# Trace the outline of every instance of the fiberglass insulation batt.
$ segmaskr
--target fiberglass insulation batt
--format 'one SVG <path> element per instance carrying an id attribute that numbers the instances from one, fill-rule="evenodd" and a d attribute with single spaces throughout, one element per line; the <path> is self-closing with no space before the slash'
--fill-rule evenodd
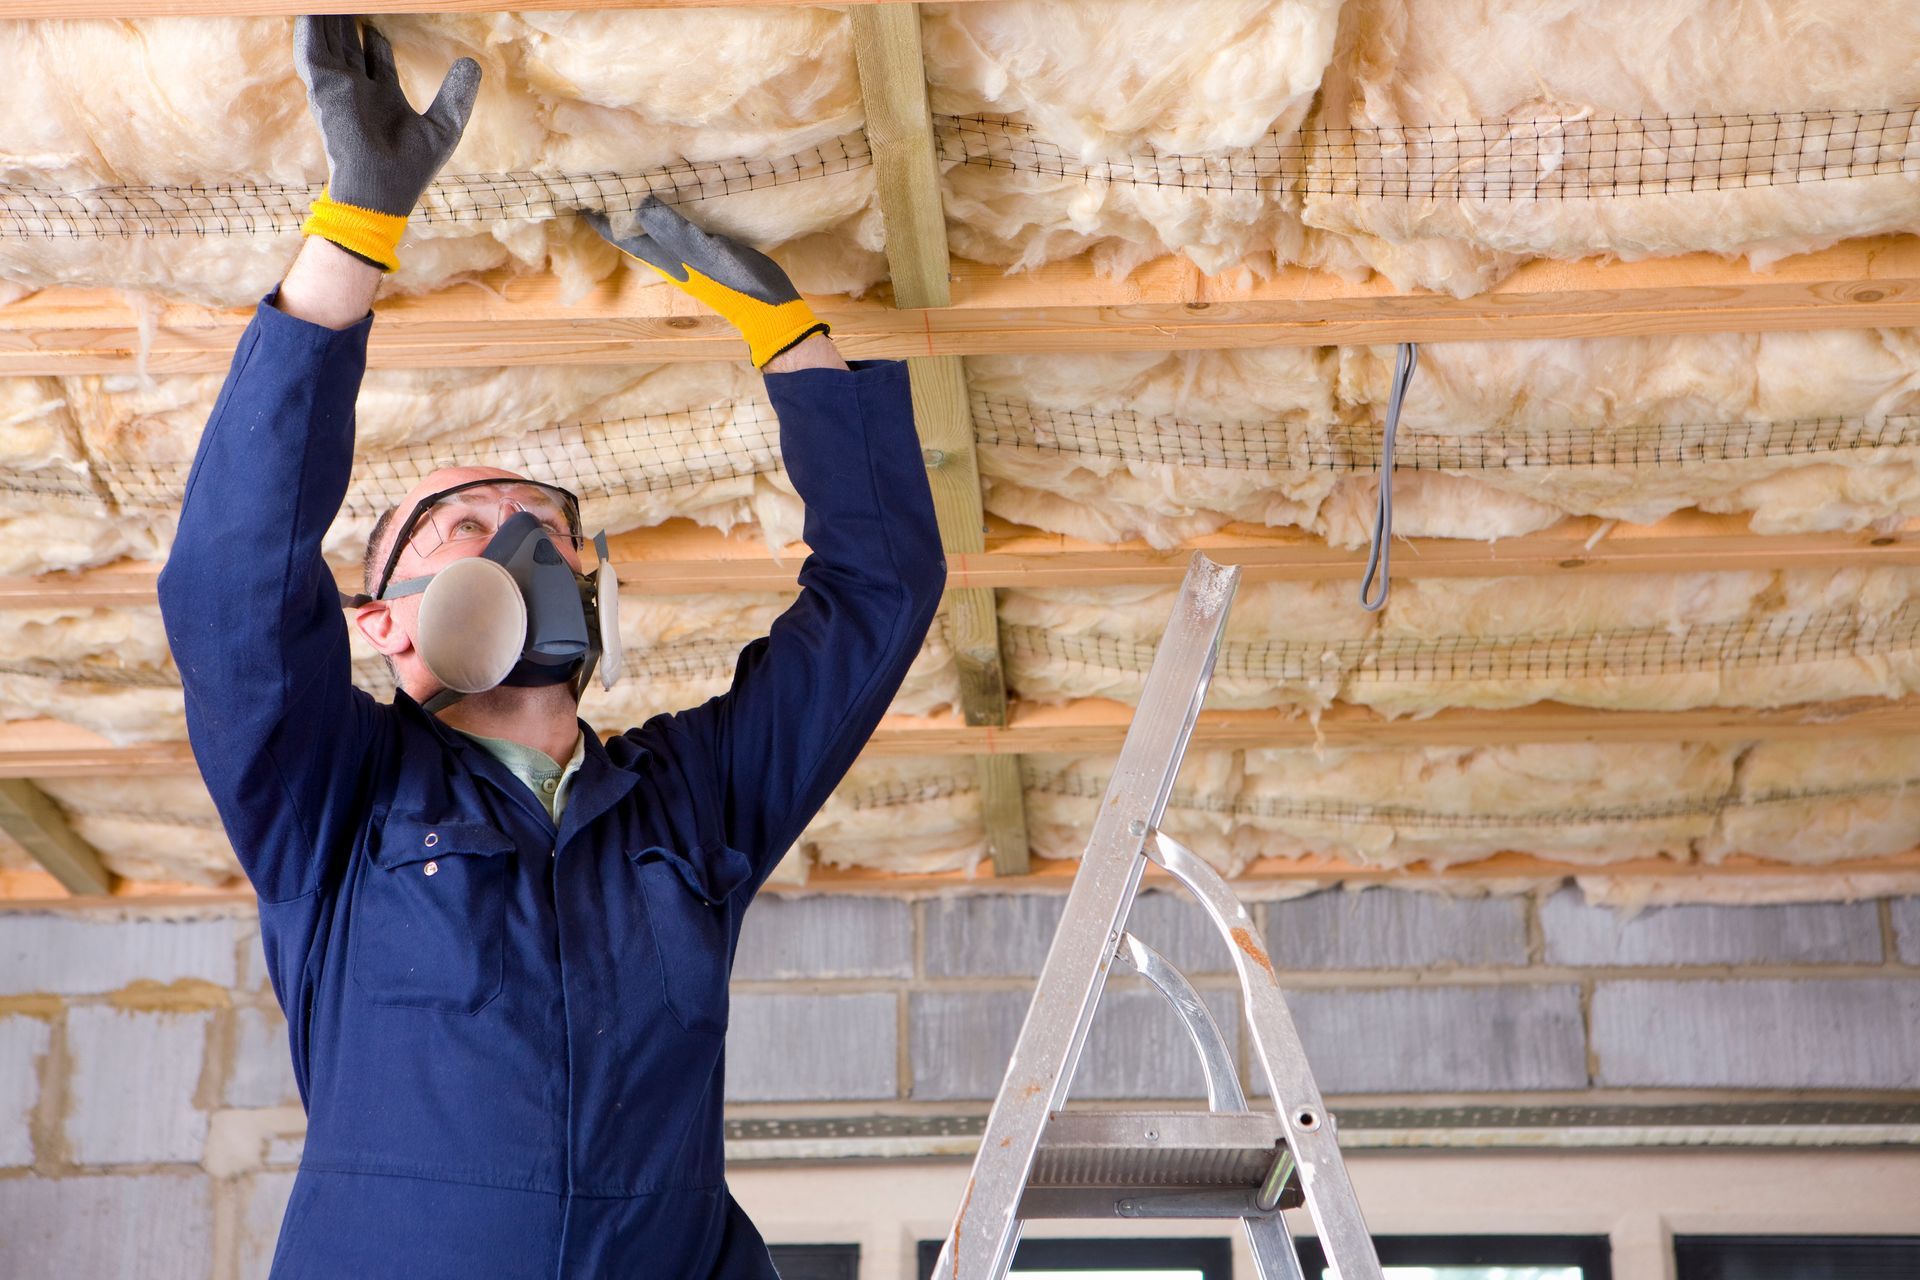
<path id="1" fill-rule="evenodd" d="M 1901 0 L 1639 0 L 1507 7 L 1445 0 L 1004 0 L 924 7 L 923 42 L 954 252 L 1018 270 L 1088 251 L 1111 274 L 1173 251 L 1214 272 L 1300 263 L 1468 294 L 1530 258 L 1637 257 L 1705 250 L 1769 260 L 1852 236 L 1920 229 L 1919 10 Z M 623 213 L 650 192 L 687 203 L 707 225 L 775 249 L 807 290 L 857 293 L 885 275 L 858 87 L 844 15 L 823 8 L 383 16 L 411 94 L 424 103 L 453 58 L 472 55 L 486 71 L 472 125 L 413 220 L 394 288 L 419 291 L 484 272 L 552 270 L 571 297 L 614 270 L 617 257 L 565 212 L 582 204 Z M 324 159 L 292 66 L 287 19 L 0 22 L 1 178 L 16 212 L 0 240 L 0 289 L 76 283 L 141 288 L 204 302 L 247 303 L 270 287 L 295 245 L 298 220 L 324 177 Z"/>
<path id="2" fill-rule="evenodd" d="M 1456 0 L 1353 0 L 1342 8 L 1340 45 L 1323 85 L 1319 125 L 1329 140 L 1316 154 L 1303 216 L 1309 225 L 1342 234 L 1346 246 L 1401 287 L 1424 286 L 1464 296 L 1480 291 L 1528 258 L 1570 259 L 1599 254 L 1635 259 L 1700 250 L 1748 256 L 1757 267 L 1852 236 L 1920 230 L 1920 132 L 1913 127 L 1920 96 L 1920 8 L 1901 0 L 1568 0 L 1518 5 Z"/>
<path id="3" fill-rule="evenodd" d="M 1395 530 L 1399 535 L 1488 539 L 1533 532 L 1572 514 L 1649 523 L 1688 506 L 1750 514 L 1756 532 L 1853 531 L 1920 512 L 1920 343 L 1913 330 L 1887 329 L 1433 344 L 1425 346 L 1404 406 L 1395 458 Z M 1391 347 L 1357 347 L 970 357 L 967 364 L 988 511 L 1016 522 L 1105 542 L 1138 537 L 1165 548 L 1233 522 L 1305 528 L 1343 546 L 1364 545 L 1376 502 L 1380 438 L 1395 356 Z"/>
<path id="4" fill-rule="evenodd" d="M 1396 481 L 1396 533 L 1486 539 L 1535 531 L 1572 514 L 1649 523 L 1686 506 L 1749 515 L 1759 533 L 1859 530 L 1920 514 L 1920 349 L 1912 329 L 1435 344 L 1425 347 L 1402 420 Z M 1061 356 L 978 356 L 966 360 L 987 512 L 1017 523 L 1105 542 L 1138 537 L 1165 547 L 1232 523 L 1308 529 L 1344 546 L 1363 544 L 1376 497 L 1379 429 L 1393 360 L 1390 348 L 1348 347 Z M 372 369 L 362 386 L 355 483 L 328 544 L 337 563 L 352 564 L 376 515 L 433 467 L 482 458 L 576 489 L 591 524 L 618 532 L 681 516 L 723 529 L 750 522 L 776 548 L 798 538 L 802 511 L 779 465 L 777 427 L 756 375 L 741 363 L 689 362 L 649 366 L 512 366 L 487 370 Z M 221 382 L 219 374 L 0 379 L 0 573 L 28 573 L 165 555 L 188 464 Z"/>
<path id="5" fill-rule="evenodd" d="M 927 6 L 924 27 L 933 110 L 944 115 L 941 147 L 954 249 L 962 255 L 1023 268 L 1090 250 L 1101 269 L 1119 274 L 1162 252 L 1183 252 L 1208 272 L 1243 266 L 1263 274 L 1296 262 L 1469 295 L 1531 258 L 1643 257 L 1701 251 L 1748 255 L 1758 264 L 1854 236 L 1920 229 L 1919 10 L 1901 0 L 1640 0 L 1499 6 L 1467 0 L 1245 0 L 1173 5 L 1152 0 L 1027 0 Z"/>
<path id="6" fill-rule="evenodd" d="M 1371 708 L 1389 716 L 1426 716 L 1449 707 L 1508 708 L 1549 701 L 1613 710 L 1670 710 L 1714 706 L 1770 707 L 1857 697 L 1899 697 L 1920 689 L 1920 569 L 1881 569 L 1582 576 L 1511 579 L 1421 578 L 1397 582 L 1383 612 L 1369 615 L 1356 607 L 1352 582 L 1254 582 L 1238 590 L 1209 691 L 1209 706 L 1229 708 L 1280 708 L 1315 714 L 1337 701 Z M 1048 703 L 1086 697 L 1137 700 L 1177 588 L 1123 587 L 1008 590 L 1001 594 L 1002 645 L 1010 686 L 1022 699 Z"/>
<path id="7" fill-rule="evenodd" d="M 689 206 L 705 225 L 781 251 L 802 286 L 820 292 L 860 291 L 885 274 L 858 88 L 844 16 L 820 9 L 682 10 L 379 17 L 413 102 L 427 103 L 450 63 L 473 56 L 485 71 L 480 96 L 460 145 L 413 217 L 390 288 L 419 292 L 490 269 L 552 270 L 573 297 L 614 270 L 619 256 L 566 210 L 586 205 L 624 214 L 651 191 Z M 176 19 L 0 22 L 1 182 L 24 210 L 0 238 L 0 291 L 63 284 L 135 287 L 206 303 L 248 304 L 274 285 L 299 244 L 298 224 L 326 176 L 325 157 L 293 64 L 289 19 Z"/>

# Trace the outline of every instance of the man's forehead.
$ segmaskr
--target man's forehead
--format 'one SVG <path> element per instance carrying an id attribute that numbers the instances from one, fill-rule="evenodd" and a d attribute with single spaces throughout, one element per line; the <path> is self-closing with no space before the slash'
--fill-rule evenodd
<path id="1" fill-rule="evenodd" d="M 434 504 L 436 509 L 448 505 L 488 506 L 507 500 L 532 509 L 549 509 L 557 512 L 564 509 L 565 503 L 555 492 L 528 481 L 503 479 L 497 482 L 479 482 L 446 495 Z"/>
<path id="2" fill-rule="evenodd" d="M 497 468 L 477 466 L 463 466 L 437 470 L 427 475 L 410 490 L 400 504 L 402 509 L 409 509 L 422 500 L 455 486 L 471 482 L 494 479 L 507 483 L 527 483 L 527 477 Z"/>

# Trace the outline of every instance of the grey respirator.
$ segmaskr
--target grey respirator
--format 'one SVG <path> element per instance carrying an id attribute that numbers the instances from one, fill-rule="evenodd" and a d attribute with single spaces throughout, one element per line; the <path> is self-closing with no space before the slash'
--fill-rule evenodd
<path id="1" fill-rule="evenodd" d="M 597 667 L 604 687 L 611 688 L 621 676 L 622 659 L 617 616 L 617 583 L 603 532 L 592 540 L 600 561 L 592 574 L 577 574 L 539 517 L 522 509 L 502 521 L 477 555 L 469 554 L 428 575 L 380 584 L 379 600 L 421 595 L 414 645 L 428 671 L 443 688 L 424 705 L 435 712 L 465 696 L 501 686 L 525 687 L 570 684 L 577 700 Z M 398 561 L 398 542 L 386 570 Z"/>

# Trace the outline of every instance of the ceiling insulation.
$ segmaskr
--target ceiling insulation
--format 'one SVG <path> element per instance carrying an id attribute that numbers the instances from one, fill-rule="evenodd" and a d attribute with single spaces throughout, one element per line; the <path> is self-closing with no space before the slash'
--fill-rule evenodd
<path id="1" fill-rule="evenodd" d="M 1529 260 L 1717 252 L 1761 264 L 1851 236 L 1920 231 L 1920 8 L 1897 0 L 1746 0 L 1494 9 L 1457 0 L 1028 0 L 923 6 L 921 30 L 951 250 L 1017 272 L 1083 253 L 1112 275 L 1174 252 L 1212 273 L 1312 266 L 1467 296 Z M 575 298 L 619 262 L 568 210 L 628 211 L 650 193 L 776 253 L 809 292 L 864 292 L 886 278 L 883 233 L 848 23 L 832 9 L 761 9 L 384 16 L 416 101 L 456 55 L 486 69 L 472 127 L 412 222 L 390 290 L 428 292 L 497 271 L 553 274 Z M 1427 345 L 1399 427 L 1395 531 L 1402 536 L 1494 540 L 1583 516 L 1648 524 L 1683 508 L 1748 515 L 1758 534 L 1891 529 L 1920 514 L 1920 335 L 1887 329 Z M 1551 701 L 1612 710 L 1759 707 L 1920 692 L 1920 569 L 1398 580 L 1383 614 L 1361 612 L 1350 581 L 1248 583 L 1233 610 L 1210 705 L 1317 713 L 1344 703 L 1400 717 Z M 1514 851 L 1586 868 L 1663 856 L 1687 867 L 1743 855 L 1809 867 L 1920 847 L 1920 741 L 1856 740 L 1202 752 L 1189 759 L 1167 826 L 1223 870 L 1318 853 L 1366 870 L 1448 866 Z M 283 273 L 326 167 L 291 60 L 288 20 L 0 21 L 0 301 L 47 286 L 101 286 L 227 306 L 252 303 Z M 985 512 L 1042 531 L 1168 548 L 1238 521 L 1363 545 L 1373 512 L 1393 349 L 1359 346 L 967 358 Z M 681 517 L 786 545 L 802 530 L 765 393 L 745 364 L 372 370 L 360 398 L 357 475 L 326 549 L 338 567 L 356 566 L 373 519 L 434 467 L 483 460 L 577 489 L 590 526 L 625 532 Z M 161 559 L 219 375 L 0 377 L 0 576 Z M 0 609 L 0 721 L 52 717 L 127 743 L 182 739 L 181 693 L 152 607 Z M 969 756 L 863 759 L 809 829 L 779 875 L 797 883 L 812 864 L 917 873 L 973 869 L 988 853 L 981 778 Z M 1174 594 L 1162 587 L 1001 590 L 997 620 L 1009 691 L 1025 703 L 1136 697 Z M 582 709 L 607 730 L 723 692 L 736 654 L 791 597 L 719 592 L 622 600 L 630 680 Z M 237 871 L 203 790 L 175 775 L 39 781 L 119 876 L 213 885 Z M 1076 857 L 1111 760 L 1033 755 L 1019 769 L 1035 854 Z M 1852 895 L 1907 882 L 1852 870 L 1825 879 L 1611 879 L 1599 869 L 1581 884 L 1611 902 Z M 892 709 L 903 716 L 953 713 L 962 682 L 943 614 Z M 383 664 L 356 644 L 355 678 L 385 695 Z"/>

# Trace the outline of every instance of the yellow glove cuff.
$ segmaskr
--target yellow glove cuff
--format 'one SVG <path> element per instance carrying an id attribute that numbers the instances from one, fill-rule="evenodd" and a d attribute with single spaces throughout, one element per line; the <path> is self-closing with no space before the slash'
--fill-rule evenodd
<path id="1" fill-rule="evenodd" d="M 713 309 L 740 331 L 749 345 L 751 362 L 758 369 L 811 334 L 829 332 L 829 326 L 815 315 L 805 301 L 799 299 L 775 305 L 767 303 L 724 285 L 689 267 L 685 267 L 689 279 L 682 281 L 655 267 L 662 277 Z"/>
<path id="2" fill-rule="evenodd" d="M 301 227 L 303 234 L 317 235 L 349 251 L 379 264 L 387 271 L 398 269 L 397 248 L 406 227 L 406 218 L 333 201 L 324 188 Z"/>

